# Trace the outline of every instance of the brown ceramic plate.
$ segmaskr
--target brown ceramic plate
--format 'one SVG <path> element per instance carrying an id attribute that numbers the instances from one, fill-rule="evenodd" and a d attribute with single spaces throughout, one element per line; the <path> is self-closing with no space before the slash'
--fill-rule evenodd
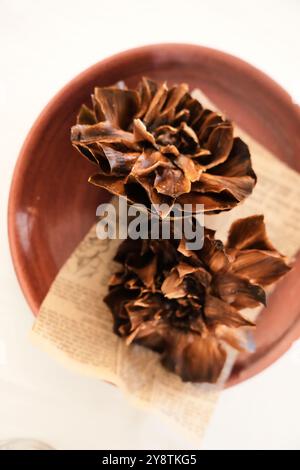
<path id="1" fill-rule="evenodd" d="M 227 54 L 215 50 L 193 45 L 175 44 L 163 44 L 144 47 L 127 51 L 97 63 L 74 79 L 55 96 L 36 121 L 23 146 L 15 171 L 11 189 L 9 205 L 9 233 L 12 256 L 21 286 L 35 316 L 52 282 L 62 265 L 89 229 L 95 217 L 95 207 L 109 196 L 86 183 L 91 169 L 84 159 L 80 158 L 70 144 L 69 132 L 81 103 L 87 102 L 95 85 L 109 85 L 123 78 L 129 86 L 135 85 L 142 75 L 170 82 L 188 82 L 191 88 L 199 87 L 222 109 L 244 129 L 293 168 L 300 171 L 300 113 L 285 91 L 264 74 L 248 64 Z M 295 267 L 278 285 L 265 310 L 259 319 L 256 331 L 257 352 L 251 355 L 245 354 L 239 357 L 229 380 L 228 385 L 240 382 L 264 369 L 280 356 L 300 334 L 300 257 Z"/>

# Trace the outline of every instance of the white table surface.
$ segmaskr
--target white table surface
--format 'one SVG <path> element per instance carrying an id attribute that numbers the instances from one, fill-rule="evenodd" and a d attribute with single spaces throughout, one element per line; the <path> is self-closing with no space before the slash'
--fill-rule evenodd
<path id="1" fill-rule="evenodd" d="M 56 448 L 82 449 L 151 448 L 163 449 L 189 447 L 189 443 L 171 430 L 157 418 L 131 406 L 117 389 L 98 380 L 81 377 L 67 370 L 29 343 L 28 334 L 33 322 L 32 314 L 21 292 L 12 266 L 8 246 L 6 222 L 7 200 L 11 177 L 20 147 L 33 121 L 52 96 L 67 82 L 86 67 L 111 54 L 135 46 L 158 42 L 191 42 L 218 48 L 241 57 L 263 70 L 290 92 L 296 102 L 300 102 L 299 74 L 300 70 L 299 31 L 300 0 L 226 0 L 147 1 L 67 0 L 0 0 L 0 47 L 1 161 L 0 286 L 0 440 L 12 437 L 31 437 L 45 441 Z M 247 382 L 223 392 L 202 444 L 203 449 L 300 448 L 300 373 L 300 346 L 298 341 L 288 353 L 265 371 Z"/>

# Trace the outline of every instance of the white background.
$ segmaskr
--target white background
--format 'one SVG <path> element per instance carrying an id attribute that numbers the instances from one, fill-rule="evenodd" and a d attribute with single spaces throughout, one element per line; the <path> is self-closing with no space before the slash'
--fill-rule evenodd
<path id="1" fill-rule="evenodd" d="M 100 381 L 78 376 L 65 369 L 30 344 L 27 336 L 34 319 L 20 290 L 12 267 L 8 247 L 6 223 L 6 206 L 11 177 L 20 147 L 33 121 L 52 96 L 67 82 L 83 69 L 111 54 L 134 46 L 158 42 L 188 42 L 211 46 L 237 55 L 262 69 L 289 91 L 295 101 L 300 102 L 299 74 L 300 70 L 299 30 L 300 0 L 207 0 L 147 0 L 92 0 L 18 0 L 0 0 L 0 78 L 1 180 L 0 349 L 0 440 L 12 437 L 31 437 L 44 440 L 56 448 L 92 449 L 137 448 L 188 448 L 189 443 L 157 419 L 129 405 L 117 389 Z M 223 392 L 203 443 L 203 448 L 296 448 L 300 449 L 300 411 L 299 407 L 300 387 L 300 347 L 298 341 L 288 353 L 266 371 L 243 384 Z"/>

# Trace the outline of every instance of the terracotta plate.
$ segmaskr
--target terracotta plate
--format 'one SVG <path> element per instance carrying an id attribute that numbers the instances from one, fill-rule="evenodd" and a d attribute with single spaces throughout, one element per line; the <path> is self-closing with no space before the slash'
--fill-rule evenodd
<path id="1" fill-rule="evenodd" d="M 36 315 L 52 281 L 62 265 L 88 230 L 94 220 L 96 206 L 109 196 L 86 183 L 91 170 L 89 164 L 77 155 L 70 145 L 69 131 L 81 103 L 87 102 L 95 85 L 109 85 L 124 78 L 129 86 L 135 85 L 142 75 L 170 82 L 187 81 L 191 88 L 199 87 L 236 122 L 293 168 L 300 170 L 300 113 L 285 91 L 261 72 L 239 59 L 218 51 L 194 45 L 165 44 L 144 47 L 127 51 L 100 62 L 78 76 L 59 92 L 40 115 L 30 132 L 23 146 L 15 171 L 11 189 L 9 208 L 9 237 L 14 264 L 23 291 L 33 311 Z M 300 258 L 295 267 L 279 284 L 270 301 L 268 307 L 259 318 L 256 334 L 257 350 L 253 355 L 244 355 L 239 357 L 228 384 L 237 383 L 259 372 L 281 355 L 300 334 Z"/>

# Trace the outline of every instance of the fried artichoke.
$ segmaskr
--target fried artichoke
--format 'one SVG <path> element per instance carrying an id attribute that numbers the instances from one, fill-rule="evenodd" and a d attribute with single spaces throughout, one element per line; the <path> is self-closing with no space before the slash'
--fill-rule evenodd
<path id="1" fill-rule="evenodd" d="M 253 323 L 243 316 L 239 311 L 247 307 L 254 307 L 267 301 L 263 287 L 275 282 L 290 269 L 284 257 L 278 253 L 267 238 L 263 216 L 252 216 L 235 222 L 231 227 L 226 245 L 215 239 L 215 232 L 205 229 L 204 244 L 200 251 L 189 251 L 184 240 L 125 240 L 120 246 L 115 258 L 121 265 L 120 271 L 113 276 L 105 301 L 112 311 L 115 333 L 126 338 L 127 344 L 135 342 L 160 353 L 162 364 L 168 369 L 179 375 L 183 381 L 216 383 L 223 368 L 227 355 L 225 343 L 238 350 L 242 348 L 237 330 L 241 327 L 253 328 Z"/>
<path id="2" fill-rule="evenodd" d="M 166 83 L 160 84 L 144 77 L 135 89 L 129 89 L 122 83 L 109 87 L 96 87 L 92 96 L 93 109 L 82 106 L 77 119 L 77 124 L 71 128 L 71 141 L 75 148 L 98 167 L 98 171 L 88 180 L 93 184 L 106 189 L 115 195 L 127 197 L 129 201 L 145 204 L 148 208 L 152 205 L 167 204 L 171 207 L 175 202 L 180 205 L 191 204 L 193 212 L 198 204 L 203 204 L 205 212 L 217 212 L 231 209 L 250 195 L 256 182 L 256 176 L 252 168 L 250 155 L 247 145 L 239 138 L 233 136 L 233 124 L 218 113 L 203 108 L 199 102 L 190 96 L 186 83 L 168 88 Z"/>

